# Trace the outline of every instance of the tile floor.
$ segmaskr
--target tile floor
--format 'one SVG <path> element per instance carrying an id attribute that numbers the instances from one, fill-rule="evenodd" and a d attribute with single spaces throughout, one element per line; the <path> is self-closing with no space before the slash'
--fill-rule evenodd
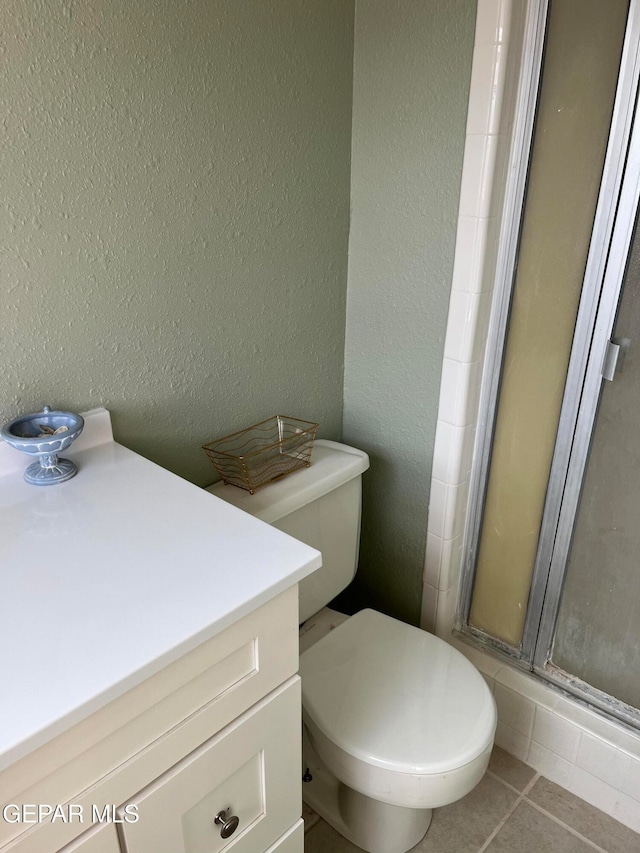
<path id="1" fill-rule="evenodd" d="M 543 853 L 640 853 L 640 835 L 541 776 L 522 762 L 496 746 L 487 773 L 477 788 L 461 801 L 434 811 L 431 827 L 425 837 L 413 850 L 419 853 Z M 314 813 L 305 808 L 305 853 L 360 853 L 359 849 L 344 839 Z"/>

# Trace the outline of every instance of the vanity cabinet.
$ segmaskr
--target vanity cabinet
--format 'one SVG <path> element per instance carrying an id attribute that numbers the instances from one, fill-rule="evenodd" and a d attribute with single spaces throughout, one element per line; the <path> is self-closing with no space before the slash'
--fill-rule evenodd
<path id="1" fill-rule="evenodd" d="M 215 853 L 229 849 L 236 853 L 303 853 L 301 810 L 300 680 L 296 674 L 298 665 L 297 586 L 293 586 L 222 632 L 0 774 L 0 787 L 5 804 L 63 804 L 76 818 L 31 824 L 0 822 L 0 853 L 193 853 L 204 850 Z M 234 815 L 239 819 L 237 829 L 223 839 L 223 824 Z"/>
<path id="2" fill-rule="evenodd" d="M 204 849 L 210 853 L 221 853 L 233 843 L 234 853 L 250 853 L 267 849 L 300 818 L 300 773 L 301 759 L 299 745 L 300 692 L 298 679 L 292 679 L 200 747 L 136 796 L 138 822 L 120 825 L 127 853 L 195 853 Z"/>
<path id="3" fill-rule="evenodd" d="M 122 853 L 116 827 L 113 823 L 99 826 L 85 832 L 77 839 L 70 844 L 65 846 L 59 853 Z"/>
<path id="4" fill-rule="evenodd" d="M 69 452 L 79 469 L 76 477 L 55 486 L 38 489 L 24 482 L 22 456 L 0 440 L 0 535 L 3 575 L 0 647 L 7 652 L 0 715 L 0 853 L 213 853 L 228 849 L 237 853 L 301 853 L 301 709 L 298 671 L 298 583 L 322 565 L 318 552 L 115 443 L 107 410 L 84 413 L 85 428 Z M 233 814 L 240 820 L 234 832 L 223 839 L 221 833 Z"/>

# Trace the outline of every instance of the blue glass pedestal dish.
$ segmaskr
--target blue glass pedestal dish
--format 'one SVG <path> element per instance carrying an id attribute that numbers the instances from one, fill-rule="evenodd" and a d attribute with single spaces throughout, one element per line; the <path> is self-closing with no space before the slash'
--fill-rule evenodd
<path id="1" fill-rule="evenodd" d="M 0 431 L 3 440 L 12 447 L 36 459 L 24 472 L 25 481 L 33 485 L 53 485 L 71 479 L 77 472 L 77 467 L 71 460 L 59 458 L 58 454 L 67 449 L 82 432 L 85 420 L 78 414 L 61 411 L 52 411 L 49 406 L 44 406 L 43 411 L 22 416 L 6 424 Z"/>

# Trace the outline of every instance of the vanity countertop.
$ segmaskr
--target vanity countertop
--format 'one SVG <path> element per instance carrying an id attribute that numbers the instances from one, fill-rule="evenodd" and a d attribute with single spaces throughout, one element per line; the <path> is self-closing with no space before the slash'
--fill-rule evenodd
<path id="1" fill-rule="evenodd" d="M 26 484 L 21 475 L 29 459 L 0 442 L 0 646 L 3 656 L 2 698 L 0 702 L 0 770 L 91 714 L 320 567 L 321 554 L 114 442 L 108 412 L 98 409 L 85 415 L 85 431 L 65 455 L 78 464 L 78 476 L 55 486 L 37 487 Z"/>

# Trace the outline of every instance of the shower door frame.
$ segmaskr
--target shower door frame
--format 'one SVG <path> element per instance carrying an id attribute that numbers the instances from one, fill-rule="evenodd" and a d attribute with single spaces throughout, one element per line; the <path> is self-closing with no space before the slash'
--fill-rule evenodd
<path id="1" fill-rule="evenodd" d="M 466 555 L 455 628 L 475 642 L 507 656 L 512 662 L 633 726 L 640 727 L 640 712 L 553 666 L 550 660 L 572 537 L 603 381 L 603 367 L 614 324 L 640 197 L 640 121 L 636 121 L 640 68 L 640 0 L 631 0 L 600 191 L 597 204 L 548 485 L 521 646 L 515 648 L 469 624 L 475 570 L 490 463 L 503 356 L 505 348 L 543 55 L 548 11 L 548 0 L 532 0 L 529 5 L 505 199 L 492 312 L 482 385 L 475 457 L 478 461 L 472 472 L 464 551 Z"/>

